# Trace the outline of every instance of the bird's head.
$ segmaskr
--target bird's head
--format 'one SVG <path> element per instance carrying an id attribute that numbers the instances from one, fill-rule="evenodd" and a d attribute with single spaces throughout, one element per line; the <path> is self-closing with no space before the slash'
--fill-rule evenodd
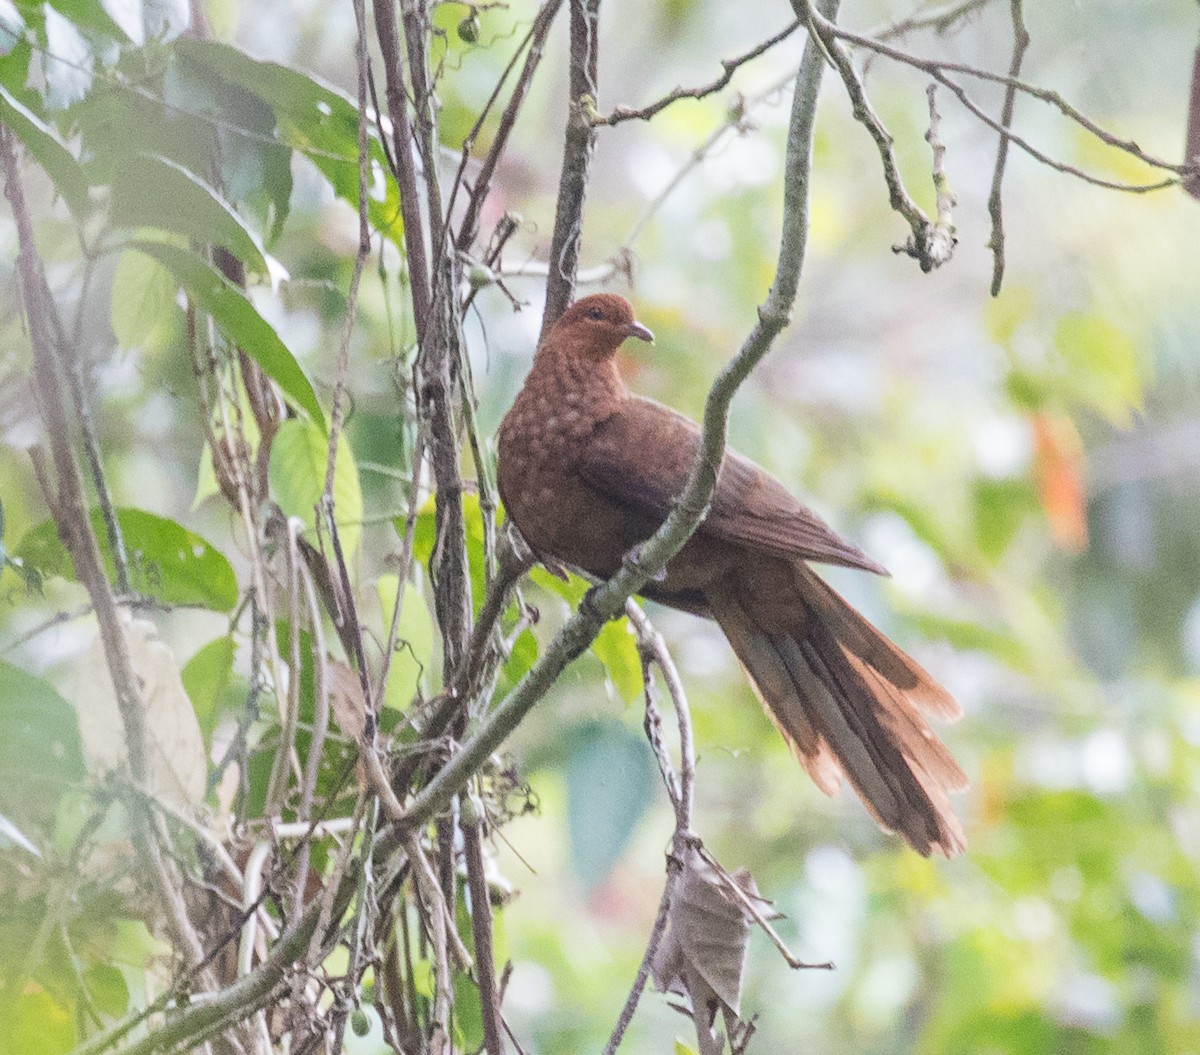
<path id="1" fill-rule="evenodd" d="M 552 328 L 547 339 L 570 349 L 571 354 L 584 356 L 595 361 L 603 361 L 611 358 L 622 343 L 631 337 L 650 342 L 654 340 L 653 332 L 635 319 L 632 307 L 625 298 L 616 294 L 604 293 L 584 297 L 567 309 Z"/>

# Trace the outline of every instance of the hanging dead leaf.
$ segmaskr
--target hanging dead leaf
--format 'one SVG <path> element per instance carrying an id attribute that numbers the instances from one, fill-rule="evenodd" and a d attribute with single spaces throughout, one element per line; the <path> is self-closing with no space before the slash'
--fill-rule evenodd
<path id="1" fill-rule="evenodd" d="M 667 932 L 652 963 L 653 982 L 660 991 L 677 993 L 686 999 L 697 1030 L 701 1055 L 721 1055 L 726 1038 L 716 1028 L 716 1015 L 720 1011 L 727 1035 L 734 1039 L 745 1033 L 746 1025 L 740 1021 L 740 1000 L 750 917 L 717 869 L 694 846 L 686 854 L 671 904 Z M 729 876 L 750 898 L 758 899 L 757 887 L 748 872 L 741 870 Z"/>
<path id="2" fill-rule="evenodd" d="M 335 722 L 343 734 L 356 743 L 361 740 L 366 728 L 366 703 L 359 677 L 348 665 L 341 661 L 330 659 L 327 663 L 330 704 Z"/>
<path id="3" fill-rule="evenodd" d="M 178 664 L 171 649 L 159 639 L 156 626 L 148 620 L 135 619 L 123 609 L 122 622 L 133 671 L 138 680 L 145 717 L 148 791 L 177 806 L 196 807 L 204 800 L 207 774 L 207 755 L 199 723 L 180 676 Z M 101 642 L 98 634 L 83 664 L 77 697 L 79 730 L 89 771 L 97 776 L 124 766 L 128 755 L 125 731 Z"/>

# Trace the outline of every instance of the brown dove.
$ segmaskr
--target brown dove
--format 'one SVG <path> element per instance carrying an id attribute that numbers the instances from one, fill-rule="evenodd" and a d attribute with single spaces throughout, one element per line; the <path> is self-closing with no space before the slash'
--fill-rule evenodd
<path id="1" fill-rule="evenodd" d="M 965 847 L 961 825 L 948 804 L 947 792 L 965 787 L 965 776 L 926 722 L 925 714 L 954 719 L 961 709 L 927 672 L 869 623 L 813 570 L 811 563 L 832 564 L 886 574 L 883 568 L 837 534 L 764 470 L 731 450 L 721 464 L 709 514 L 658 580 L 646 583 L 645 598 L 717 621 L 747 673 L 763 705 L 816 784 L 832 795 L 844 775 L 882 827 L 898 832 L 919 853 L 952 855 Z M 630 393 L 618 372 L 614 353 L 627 338 L 654 339 L 622 296 L 603 294 L 584 297 L 568 309 L 544 336 L 526 381 L 499 431 L 499 489 L 508 514 L 536 555 L 578 570 L 596 581 L 616 572 L 625 554 L 649 538 L 665 519 L 687 479 L 701 439 L 699 425 L 659 403 Z"/>

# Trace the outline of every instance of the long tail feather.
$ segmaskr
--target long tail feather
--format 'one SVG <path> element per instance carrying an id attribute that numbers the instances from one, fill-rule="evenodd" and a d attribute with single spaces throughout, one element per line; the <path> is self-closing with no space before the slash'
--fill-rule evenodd
<path id="1" fill-rule="evenodd" d="M 950 857 L 965 847 L 962 829 L 947 800 L 947 792 L 965 786 L 965 776 L 926 723 L 922 709 L 950 718 L 958 714 L 957 704 L 924 670 L 881 634 L 806 566 L 794 566 L 803 602 L 782 632 L 777 618 L 768 622 L 755 618 L 755 604 L 744 603 L 735 580 L 706 592 L 711 610 L 749 674 L 766 709 L 818 786 L 829 795 L 837 791 L 839 774 L 845 776 L 881 825 L 899 833 L 924 856 L 936 851 Z"/>

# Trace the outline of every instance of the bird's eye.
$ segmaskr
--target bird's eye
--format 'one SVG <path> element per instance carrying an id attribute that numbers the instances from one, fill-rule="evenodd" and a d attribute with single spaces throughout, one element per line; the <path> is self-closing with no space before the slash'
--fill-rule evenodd
<path id="1" fill-rule="evenodd" d="M 604 315 L 599 307 L 592 307 L 587 310 L 586 315 L 587 318 L 594 321 L 600 321 Z"/>

